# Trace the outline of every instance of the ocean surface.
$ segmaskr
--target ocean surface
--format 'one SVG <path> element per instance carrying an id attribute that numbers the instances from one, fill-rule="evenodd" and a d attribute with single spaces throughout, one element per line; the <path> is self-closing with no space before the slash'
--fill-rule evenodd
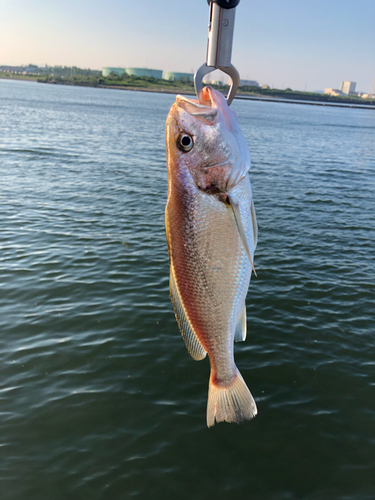
<path id="1" fill-rule="evenodd" d="M 198 363 L 189 356 L 176 324 L 168 292 L 169 269 L 164 227 L 164 210 L 167 192 L 164 123 L 174 95 L 72 87 L 0 79 L 0 500 L 111 500 L 134 499 L 374 500 L 375 490 L 375 111 L 369 110 L 235 100 L 233 106 L 252 153 L 251 180 L 259 226 L 259 238 L 255 261 L 258 277 L 252 278 L 247 299 L 248 333 L 246 341 L 235 345 L 235 360 L 258 405 L 258 417 L 241 425 L 220 423 L 208 430 L 205 418 L 209 372 L 208 358 Z"/>

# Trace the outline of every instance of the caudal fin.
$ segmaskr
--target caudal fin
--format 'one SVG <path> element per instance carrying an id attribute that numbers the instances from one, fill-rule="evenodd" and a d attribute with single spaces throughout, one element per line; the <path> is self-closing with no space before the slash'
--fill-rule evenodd
<path id="1" fill-rule="evenodd" d="M 226 386 L 216 385 L 210 377 L 207 411 L 207 426 L 211 427 L 217 422 L 223 422 L 221 421 L 240 423 L 246 420 L 252 419 L 257 413 L 257 409 L 256 404 L 250 392 L 238 369 L 236 376 L 232 382 Z"/>

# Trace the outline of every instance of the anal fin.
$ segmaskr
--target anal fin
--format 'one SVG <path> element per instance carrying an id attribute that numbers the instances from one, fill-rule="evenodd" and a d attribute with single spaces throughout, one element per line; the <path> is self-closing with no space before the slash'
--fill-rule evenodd
<path id="1" fill-rule="evenodd" d="M 187 315 L 178 290 L 174 275 L 172 263 L 171 265 L 170 276 L 170 290 L 171 298 L 175 313 L 176 319 L 186 346 L 190 354 L 194 360 L 201 360 L 205 358 L 206 352 L 198 338 Z"/>
<path id="2" fill-rule="evenodd" d="M 246 310 L 246 305 L 244 305 L 238 320 L 235 331 L 234 340 L 235 342 L 244 341 L 246 338 L 247 331 Z"/>

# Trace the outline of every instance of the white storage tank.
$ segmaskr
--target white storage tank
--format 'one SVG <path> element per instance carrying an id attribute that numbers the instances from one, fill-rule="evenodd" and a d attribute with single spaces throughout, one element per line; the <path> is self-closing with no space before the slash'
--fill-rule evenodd
<path id="1" fill-rule="evenodd" d="M 192 73 L 171 72 L 164 72 L 164 74 L 163 79 L 171 81 L 178 81 L 180 80 L 184 82 L 193 82 L 194 80 L 194 74 Z"/>
<path id="2" fill-rule="evenodd" d="M 151 69 L 141 68 L 126 68 L 125 70 L 128 75 L 131 76 L 141 76 L 152 77 L 156 79 L 161 79 L 162 77 L 162 70 Z"/>
<path id="3" fill-rule="evenodd" d="M 123 75 L 125 72 L 125 68 L 111 67 L 103 67 L 102 70 L 102 75 L 105 77 L 107 77 L 111 74 L 109 73 L 113 73 L 119 76 Z"/>

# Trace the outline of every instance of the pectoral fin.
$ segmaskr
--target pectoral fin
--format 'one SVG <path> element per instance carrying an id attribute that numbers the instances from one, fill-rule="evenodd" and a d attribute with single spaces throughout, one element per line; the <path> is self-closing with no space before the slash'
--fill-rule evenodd
<path id="1" fill-rule="evenodd" d="M 246 312 L 246 306 L 244 303 L 244 306 L 242 310 L 236 326 L 234 338 L 234 341 L 238 342 L 240 341 L 244 341 L 246 338 L 247 331 Z"/>
<path id="2" fill-rule="evenodd" d="M 228 193 L 228 196 L 234 215 L 238 231 L 245 249 L 245 250 L 250 262 L 255 275 L 257 276 L 251 255 L 247 240 L 245 231 L 242 223 L 240 209 L 239 205 L 239 201 L 235 195 Z"/>
<path id="3" fill-rule="evenodd" d="M 255 248 L 257 244 L 258 234 L 258 227 L 255 209 L 253 201 L 251 201 L 251 214 L 253 226 L 254 238 L 254 246 Z"/>
<path id="4" fill-rule="evenodd" d="M 187 315 L 183 304 L 181 300 L 177 285 L 176 284 L 174 276 L 173 268 L 171 265 L 170 278 L 170 292 L 172 301 L 174 308 L 176 319 L 187 348 L 190 354 L 194 360 L 200 360 L 205 358 L 206 352 L 198 338 Z"/>

